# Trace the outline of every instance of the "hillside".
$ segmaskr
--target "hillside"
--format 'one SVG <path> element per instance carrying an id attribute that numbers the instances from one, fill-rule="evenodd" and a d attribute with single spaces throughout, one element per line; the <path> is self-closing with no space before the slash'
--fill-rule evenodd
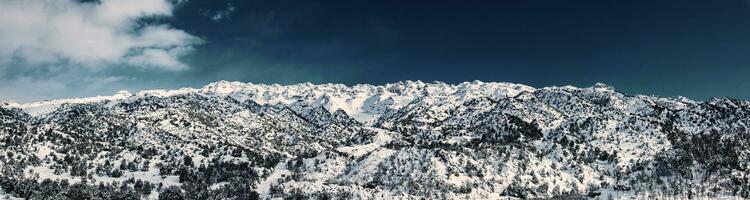
<path id="1" fill-rule="evenodd" d="M 121 92 L 113 96 L 58 100 L 21 104 L 7 102 L 0 104 L 0 187 L 7 198 L 52 199 L 215 199 L 302 198 L 329 199 L 490 199 L 503 197 L 528 198 L 585 198 L 614 199 L 636 197 L 648 198 L 750 198 L 750 102 L 731 99 L 713 99 L 703 102 L 686 99 L 623 94 L 604 84 L 583 88 L 567 86 L 538 88 L 508 83 L 467 82 L 453 85 L 444 83 L 402 82 L 378 86 L 327 84 L 268 85 L 221 81 L 197 89 L 155 90 L 133 93 Z"/>

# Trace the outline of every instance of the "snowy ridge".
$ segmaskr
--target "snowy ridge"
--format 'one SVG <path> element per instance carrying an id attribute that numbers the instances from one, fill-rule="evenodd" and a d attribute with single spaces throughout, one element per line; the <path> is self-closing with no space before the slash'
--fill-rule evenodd
<path id="1" fill-rule="evenodd" d="M 112 96 L 48 101 L 24 104 L 4 103 L 0 106 L 0 189 L 9 197 L 35 198 L 60 195 L 73 199 L 94 196 L 103 199 L 159 199 L 178 198 L 201 199 L 277 199 L 281 198 L 344 199 L 431 199 L 564 198 L 620 199 L 625 198 L 750 198 L 750 102 L 732 99 L 714 99 L 704 102 L 685 99 L 623 94 L 604 84 L 583 88 L 569 86 L 534 88 L 518 84 L 473 82 L 454 84 L 409 81 L 383 85 L 299 84 L 283 86 L 220 81 L 197 89 L 151 90 L 134 93 L 122 92 Z"/>
<path id="2" fill-rule="evenodd" d="M 19 108 L 24 110 L 29 114 L 37 116 L 48 113 L 53 111 L 63 104 L 81 104 L 108 101 L 120 100 L 125 99 L 133 95 L 127 91 L 121 91 L 116 94 L 109 96 L 100 96 L 84 98 L 62 99 L 43 101 L 19 104 L 14 102 L 5 102 L 6 106 L 11 107 Z"/>
<path id="3" fill-rule="evenodd" d="M 323 106 L 331 112 L 341 109 L 354 118 L 363 123 L 371 122 L 381 115 L 388 109 L 396 109 L 404 106 L 416 98 L 427 96 L 456 96 L 459 101 L 480 97 L 487 97 L 494 98 L 514 96 L 522 92 L 533 92 L 534 88 L 525 85 L 505 83 L 486 83 L 478 81 L 466 82 L 456 85 L 451 85 L 439 82 L 431 83 L 424 83 L 420 81 L 408 81 L 378 86 L 361 84 L 348 87 L 342 84 L 325 84 L 317 85 L 306 83 L 285 86 L 277 85 L 252 84 L 248 83 L 220 81 L 207 85 L 200 90 L 204 93 L 229 96 L 241 101 L 251 100 L 261 104 L 280 104 L 291 105 L 297 103 L 317 105 Z"/>
<path id="4" fill-rule="evenodd" d="M 390 108 L 398 108 L 421 96 L 456 96 L 458 101 L 480 97 L 496 98 L 514 96 L 522 92 L 534 92 L 534 88 L 520 84 L 502 83 L 485 83 L 480 81 L 466 82 L 456 85 L 451 85 L 439 82 L 431 83 L 424 83 L 420 81 L 408 81 L 378 86 L 363 84 L 348 87 L 342 84 L 326 84 L 316 85 L 309 83 L 304 83 L 284 86 L 276 84 L 272 85 L 222 81 L 218 81 L 207 85 L 201 89 L 185 88 L 174 90 L 146 90 L 133 94 L 127 91 L 123 91 L 111 96 L 102 96 L 86 98 L 65 99 L 27 103 L 7 103 L 7 106 L 22 109 L 35 116 L 48 113 L 63 104 L 79 104 L 109 101 L 125 100 L 132 101 L 136 99 L 153 96 L 158 97 L 166 97 L 190 93 L 199 93 L 208 95 L 229 96 L 241 101 L 251 100 L 261 104 L 282 104 L 289 105 L 302 101 L 307 104 L 322 105 L 331 112 L 341 109 L 348 113 L 361 122 L 371 121 L 382 113 L 384 105 Z"/>

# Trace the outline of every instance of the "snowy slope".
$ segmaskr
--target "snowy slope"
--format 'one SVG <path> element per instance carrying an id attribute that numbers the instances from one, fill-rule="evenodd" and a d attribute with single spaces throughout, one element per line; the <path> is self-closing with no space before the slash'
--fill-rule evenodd
<path id="1" fill-rule="evenodd" d="M 687 99 L 623 94 L 604 84 L 583 88 L 569 86 L 537 88 L 509 83 L 466 82 L 458 84 L 428 83 L 409 81 L 383 85 L 300 84 L 283 86 L 220 81 L 201 88 L 123 92 L 111 96 L 56 100 L 23 104 L 4 102 L 0 108 L 0 186 L 9 196 L 29 198 L 60 195 L 75 199 L 83 195 L 106 199 L 121 198 L 162 198 L 181 196 L 195 199 L 308 198 L 369 199 L 464 199 L 582 197 L 601 198 L 660 197 L 669 198 L 707 197 L 711 198 L 750 197 L 750 102 L 730 99 L 713 99 L 704 103 Z"/>

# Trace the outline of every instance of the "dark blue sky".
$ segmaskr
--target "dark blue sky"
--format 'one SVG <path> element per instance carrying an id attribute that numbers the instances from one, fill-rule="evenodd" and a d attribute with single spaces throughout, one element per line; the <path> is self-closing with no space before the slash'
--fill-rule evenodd
<path id="1" fill-rule="evenodd" d="M 237 0 L 190 0 L 175 7 L 173 17 L 151 20 L 182 30 L 203 40 L 202 44 L 194 46 L 194 51 L 180 58 L 189 68 L 177 72 L 121 67 L 95 72 L 99 75 L 127 77 L 126 82 L 111 90 L 156 87 L 174 88 L 186 86 L 197 87 L 219 80 L 286 84 L 299 82 L 356 84 L 361 83 L 379 84 L 404 80 L 441 81 L 451 83 L 475 80 L 521 83 L 536 87 L 559 85 L 590 86 L 597 82 L 607 83 L 624 92 L 668 96 L 679 95 L 701 100 L 714 97 L 750 98 L 750 2 L 746 0 L 701 1 L 697 0 L 595 0 L 573 1 L 545 0 L 495 1 L 365 1 L 359 0 L 335 1 Z M 211 19 L 221 14 L 221 19 Z"/>
<path id="2" fill-rule="evenodd" d="M 625 92 L 664 95 L 680 95 L 701 99 L 713 96 L 750 97 L 750 4 L 744 0 L 700 1 L 694 0 L 667 1 L 661 0 L 635 1 L 605 0 L 577 1 L 536 0 L 514 1 L 280 1 L 276 0 L 256 1 L 191 1 L 177 10 L 173 25 L 205 39 L 207 43 L 199 47 L 189 63 L 197 69 L 190 73 L 191 79 L 207 82 L 222 79 L 255 82 L 278 83 L 310 82 L 371 83 L 378 84 L 403 80 L 442 81 L 452 83 L 474 80 L 515 82 L 536 86 L 566 85 L 587 86 L 599 82 L 608 83 Z M 237 9 L 226 19 L 217 22 L 196 14 L 197 10 L 222 10 L 228 3 Z"/>

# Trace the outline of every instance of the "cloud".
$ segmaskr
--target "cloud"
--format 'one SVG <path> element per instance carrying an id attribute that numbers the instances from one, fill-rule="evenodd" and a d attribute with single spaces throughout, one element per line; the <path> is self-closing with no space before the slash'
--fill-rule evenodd
<path id="1" fill-rule="evenodd" d="M 0 65 L 8 66 L 41 65 L 80 65 L 93 68 L 101 68 L 114 65 L 129 65 L 170 70 L 182 70 L 189 67 L 178 59 L 190 53 L 194 46 L 201 43 L 200 39 L 183 31 L 161 24 L 149 24 L 143 22 L 142 18 L 163 17 L 171 17 L 174 5 L 167 0 L 104 0 L 84 3 L 71 0 L 2 0 L 0 4 Z"/>
<path id="2" fill-rule="evenodd" d="M 213 15 L 211 19 L 215 21 L 219 21 L 228 17 L 233 11 L 234 13 L 235 8 L 231 3 L 227 3 L 227 8 L 218 12 Z"/>
<path id="3" fill-rule="evenodd" d="M 217 11 L 213 11 L 208 9 L 203 9 L 199 10 L 199 13 L 203 16 L 209 18 L 215 22 L 219 22 L 223 20 L 228 19 L 232 13 L 236 10 L 236 7 L 230 3 L 227 3 L 225 8 L 222 9 Z"/>

